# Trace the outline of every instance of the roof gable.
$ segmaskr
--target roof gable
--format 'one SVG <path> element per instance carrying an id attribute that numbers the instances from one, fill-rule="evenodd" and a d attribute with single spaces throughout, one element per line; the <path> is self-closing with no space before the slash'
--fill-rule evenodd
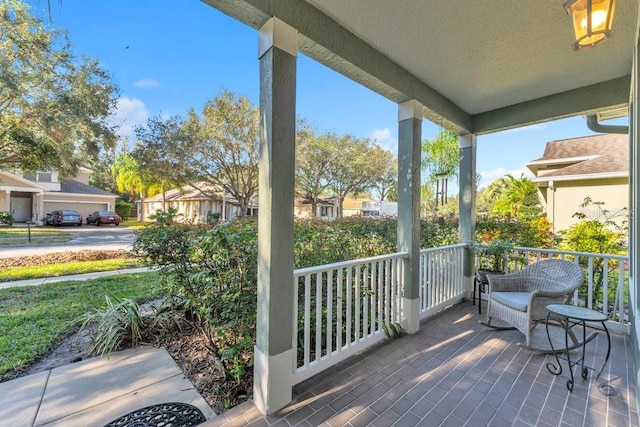
<path id="1" fill-rule="evenodd" d="M 628 176 L 629 164 L 629 144 L 627 135 L 617 134 L 604 134 L 561 140 L 551 141 L 546 144 L 543 156 L 525 165 L 536 175 L 535 181 L 550 180 L 557 177 L 579 176 L 583 178 L 592 177 L 606 178 L 624 176 Z"/>

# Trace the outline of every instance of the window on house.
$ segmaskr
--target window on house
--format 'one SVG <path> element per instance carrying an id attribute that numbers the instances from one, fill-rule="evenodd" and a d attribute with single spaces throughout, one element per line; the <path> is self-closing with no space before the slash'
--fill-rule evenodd
<path id="1" fill-rule="evenodd" d="M 320 210 L 320 216 L 324 217 L 329 215 L 328 208 L 329 207 L 321 207 Z"/>
<path id="2" fill-rule="evenodd" d="M 51 172 L 38 172 L 37 177 L 37 181 L 40 182 L 51 182 Z"/>
<path id="3" fill-rule="evenodd" d="M 36 174 L 32 173 L 27 173 L 23 174 L 23 176 L 24 178 L 29 180 L 36 181 Z"/>

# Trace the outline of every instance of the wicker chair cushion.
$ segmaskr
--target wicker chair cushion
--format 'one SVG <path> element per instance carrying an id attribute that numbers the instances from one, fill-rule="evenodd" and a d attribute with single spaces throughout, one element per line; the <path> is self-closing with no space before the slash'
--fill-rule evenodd
<path id="1" fill-rule="evenodd" d="M 523 312 L 527 312 L 529 302 L 531 293 L 529 292 L 493 292 L 492 297 L 495 301 L 505 305 L 516 310 Z"/>

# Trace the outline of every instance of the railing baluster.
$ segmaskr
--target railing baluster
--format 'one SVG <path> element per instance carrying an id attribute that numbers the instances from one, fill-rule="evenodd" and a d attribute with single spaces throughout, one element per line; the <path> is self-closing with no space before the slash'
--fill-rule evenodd
<path id="1" fill-rule="evenodd" d="M 593 297 L 593 257 L 589 257 L 588 260 L 588 280 L 587 301 L 587 305 L 585 305 L 589 308 L 593 308 L 593 303 L 592 305 Z M 563 255 L 563 260 L 564 258 L 564 253 Z"/>
<path id="2" fill-rule="evenodd" d="M 361 334 L 361 297 L 362 299 L 361 290 L 362 277 L 361 272 L 361 266 L 359 263 L 356 267 L 356 279 L 355 284 L 356 288 L 355 292 L 356 306 L 356 322 L 354 326 L 354 330 L 356 331 L 354 342 L 356 343 L 359 342 Z"/>
<path id="3" fill-rule="evenodd" d="M 322 299 L 323 295 L 322 288 L 322 284 L 323 272 L 316 273 L 316 292 L 315 327 L 315 360 L 318 361 L 320 360 L 322 352 Z"/>
<path id="4" fill-rule="evenodd" d="M 347 347 L 350 347 L 352 342 L 352 325 L 353 311 L 352 313 L 353 301 L 352 297 L 353 291 L 353 284 L 352 279 L 354 271 L 352 266 L 347 267 L 347 275 L 346 290 L 347 300 L 346 331 L 345 338 Z"/>
<path id="5" fill-rule="evenodd" d="M 305 285 L 304 308 L 304 343 L 303 341 L 304 349 L 304 366 L 308 366 L 310 362 L 310 352 L 311 346 L 310 331 L 311 309 L 311 275 L 305 275 Z"/>
<path id="6" fill-rule="evenodd" d="M 334 269 L 327 271 L 326 301 L 326 354 L 329 355 L 332 353 L 333 347 L 333 343 L 332 339 L 333 335 L 333 287 Z"/>
<path id="7" fill-rule="evenodd" d="M 336 348 L 339 352 L 343 345 L 343 292 L 343 269 L 339 267 L 338 271 L 337 286 L 337 310 L 336 339 Z"/>
<path id="8" fill-rule="evenodd" d="M 609 258 L 603 258 L 603 287 L 602 291 L 603 299 L 603 306 L 602 310 L 609 318 L 609 311 L 608 290 L 608 286 L 609 262 Z"/>

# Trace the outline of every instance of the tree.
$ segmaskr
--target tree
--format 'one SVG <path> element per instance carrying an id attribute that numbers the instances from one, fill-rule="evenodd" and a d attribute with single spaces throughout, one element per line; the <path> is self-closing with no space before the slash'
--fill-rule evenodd
<path id="1" fill-rule="evenodd" d="M 118 154 L 117 148 L 107 148 L 101 151 L 97 159 L 89 160 L 86 163 L 92 171 L 89 180 L 90 185 L 113 193 L 118 193 L 119 191 L 114 177 L 112 173 L 112 167 Z M 135 197 L 135 194 L 130 196 Z"/>
<path id="2" fill-rule="evenodd" d="M 340 154 L 340 159 L 337 161 L 330 180 L 330 188 L 339 201 L 338 217 L 342 217 L 344 200 L 348 194 L 356 196 L 367 190 L 371 186 L 377 171 L 381 170 L 381 165 L 384 160 L 372 142 L 367 139 L 358 139 L 350 135 L 338 136 L 334 134 L 327 134 L 327 138 L 335 151 Z"/>
<path id="3" fill-rule="evenodd" d="M 627 253 L 628 225 L 627 221 L 628 213 L 626 208 L 616 211 L 610 211 L 604 207 L 604 202 L 594 201 L 587 196 L 580 205 L 581 210 L 587 210 L 592 213 L 588 216 L 583 212 L 577 212 L 572 216 L 581 220 L 560 233 L 563 239 L 560 247 L 564 250 L 602 254 L 617 254 L 622 255 Z M 624 268 L 618 260 L 609 260 L 606 266 L 603 258 L 595 257 L 590 264 L 588 258 L 580 256 L 579 261 L 584 268 L 591 268 L 591 274 L 593 278 L 592 303 L 594 307 L 601 301 L 604 282 L 607 270 L 610 274 L 617 268 Z M 617 283 L 613 277 L 609 277 L 609 300 L 615 308 L 619 293 L 617 291 Z M 589 291 L 585 289 L 581 289 L 581 294 L 586 297 Z M 609 313 L 609 306 L 603 312 Z"/>
<path id="4" fill-rule="evenodd" d="M 139 166 L 137 160 L 130 153 L 125 153 L 117 156 L 111 169 L 112 176 L 114 177 L 118 190 L 122 192 L 127 191 L 132 195 L 138 194 L 142 190 L 143 184 L 139 172 Z"/>
<path id="5" fill-rule="evenodd" d="M 173 187 L 177 187 L 187 182 L 193 174 L 193 170 L 185 165 L 183 151 L 186 137 L 182 129 L 183 121 L 179 116 L 164 118 L 158 116 L 148 119 L 146 125 L 134 128 L 137 140 L 135 149 L 132 154 L 136 160 L 141 181 L 145 190 L 151 195 L 153 189 L 155 194 L 162 193 L 162 210 L 166 212 L 166 191 Z"/>
<path id="6" fill-rule="evenodd" d="M 332 174 L 334 169 L 340 160 L 339 154 L 331 143 L 331 137 L 328 135 L 318 135 L 315 130 L 311 129 L 303 122 L 297 134 L 296 155 L 296 190 L 300 196 L 310 201 L 312 208 L 312 217 L 318 217 L 317 206 L 319 197 L 325 193 L 329 187 Z"/>
<path id="7" fill-rule="evenodd" d="M 374 156 L 379 157 L 379 161 L 382 167 L 375 174 L 372 180 L 371 187 L 377 191 L 380 201 L 383 201 L 395 193 L 397 199 L 398 164 L 398 160 L 394 158 L 393 153 L 376 145 Z"/>
<path id="8" fill-rule="evenodd" d="M 523 176 L 516 178 L 508 174 L 503 177 L 496 180 L 488 187 L 487 192 L 488 197 L 493 200 L 493 205 L 490 212 L 495 215 L 521 220 L 527 220 L 539 217 L 542 213 L 537 187 L 531 180 Z"/>
<path id="9" fill-rule="evenodd" d="M 257 194 L 258 186 L 259 137 L 259 112 L 246 97 L 239 97 L 228 91 L 222 91 L 219 95 L 206 102 L 200 116 L 192 108 L 182 128 L 185 138 L 179 145 L 184 164 L 188 166 L 192 173 L 191 177 L 226 189 L 239 202 L 241 216 L 245 216 L 252 198 Z"/>
<path id="10" fill-rule="evenodd" d="M 446 180 L 458 176 L 459 160 L 458 136 L 454 133 L 445 129 L 441 129 L 433 140 L 425 140 L 422 144 L 422 166 L 425 171 L 425 178 L 423 181 L 428 185 L 433 186 L 440 179 Z M 436 193 L 436 200 L 438 196 Z"/>
<path id="11" fill-rule="evenodd" d="M 26 171 L 57 169 L 61 177 L 75 176 L 82 154 L 94 159 L 102 146 L 113 147 L 117 139 L 113 130 L 106 122 L 115 107 L 115 88 L 106 72 L 100 68 L 97 61 L 82 58 L 78 60 L 73 55 L 65 32 L 46 29 L 40 20 L 31 15 L 27 6 L 18 0 L 8 0 L 0 3 L 0 168 L 19 168 Z"/>

